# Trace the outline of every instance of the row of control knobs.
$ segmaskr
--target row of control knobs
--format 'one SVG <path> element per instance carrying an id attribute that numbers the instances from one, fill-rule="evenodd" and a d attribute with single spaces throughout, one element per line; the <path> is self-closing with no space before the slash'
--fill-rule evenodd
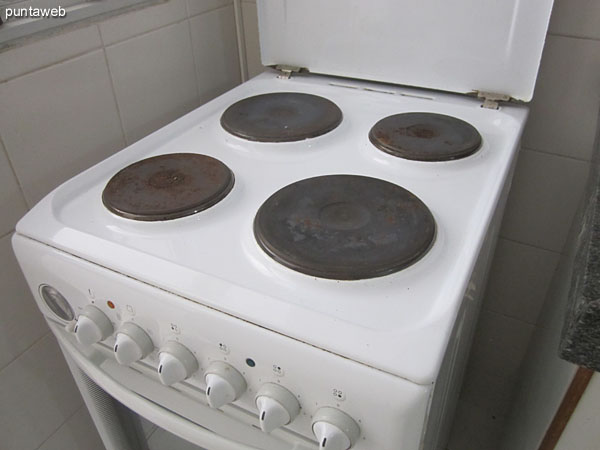
<path id="1" fill-rule="evenodd" d="M 258 391 L 255 401 L 259 414 L 259 421 L 262 431 L 269 433 L 275 429 L 291 423 L 300 412 L 300 404 L 292 393 L 278 384 L 266 383 Z M 321 449 L 332 450 L 347 450 L 356 442 L 360 433 L 359 427 L 351 417 L 336 408 L 325 407 L 318 410 L 313 418 L 313 430 Z M 219 408 L 238 399 L 247 389 L 245 378 L 233 367 L 225 362 L 215 361 L 206 370 L 205 375 L 207 402 L 213 408 Z M 197 360 L 191 351 L 178 342 L 168 341 L 159 351 L 158 377 L 164 385 L 170 385 L 187 379 L 199 369 Z M 117 362 L 124 365 L 129 365 L 148 356 L 155 349 L 152 340 L 142 328 L 131 322 L 126 322 L 120 327 L 115 336 L 114 352 Z M 98 308 L 92 305 L 87 305 L 78 317 L 74 330 L 78 342 L 86 346 L 103 341 L 113 334 L 113 326 L 107 316 Z"/>

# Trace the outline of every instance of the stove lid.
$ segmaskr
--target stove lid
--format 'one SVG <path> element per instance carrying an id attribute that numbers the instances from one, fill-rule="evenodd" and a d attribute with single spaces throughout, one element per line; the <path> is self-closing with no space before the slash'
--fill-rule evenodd
<path id="1" fill-rule="evenodd" d="M 476 0 L 461 0 L 446 2 L 435 0 L 327 0 L 294 0 L 278 1 L 258 0 L 259 25 L 262 60 L 264 65 L 287 65 L 301 67 L 316 73 L 363 79 L 463 93 L 478 91 L 506 95 L 519 100 L 529 101 L 532 97 L 551 11 L 553 0 L 526 1 L 510 0 L 487 2 Z"/>

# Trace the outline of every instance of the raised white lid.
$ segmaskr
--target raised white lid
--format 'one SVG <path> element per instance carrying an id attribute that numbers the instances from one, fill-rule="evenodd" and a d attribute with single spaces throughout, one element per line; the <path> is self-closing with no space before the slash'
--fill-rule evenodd
<path id="1" fill-rule="evenodd" d="M 532 98 L 552 6 L 553 0 L 496 0 L 492 1 L 470 0 L 441 1 L 435 0 L 258 0 L 259 25 L 262 60 L 264 65 L 291 65 L 309 69 L 311 72 L 464 93 L 479 91 L 508 95 L 516 99 L 528 101 Z"/>

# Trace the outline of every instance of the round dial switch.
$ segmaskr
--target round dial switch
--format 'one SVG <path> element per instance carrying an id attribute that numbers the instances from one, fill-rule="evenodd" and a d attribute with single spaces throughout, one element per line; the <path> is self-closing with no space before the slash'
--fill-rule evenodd
<path id="1" fill-rule="evenodd" d="M 112 334 L 113 330 L 113 326 L 107 316 L 98 308 L 92 305 L 86 305 L 79 316 L 76 324 L 73 330 L 77 340 L 81 344 L 87 346 L 104 340 Z"/>
<path id="2" fill-rule="evenodd" d="M 246 382 L 242 375 L 234 368 L 230 364 L 218 361 L 212 363 L 206 371 L 205 379 L 207 386 L 206 394 L 209 406 L 213 408 L 219 408 L 226 404 L 233 402 L 241 396 L 246 389 Z"/>
<path id="3" fill-rule="evenodd" d="M 349 450 L 355 443 L 360 435 L 360 429 L 354 420 L 345 413 L 337 409 L 329 407 L 319 408 L 313 419 L 312 428 L 319 444 L 319 449 L 326 450 Z"/>
<path id="4" fill-rule="evenodd" d="M 123 365 L 129 365 L 147 356 L 153 349 L 153 344 L 150 338 L 142 328 L 130 322 L 126 322 L 119 330 L 116 335 L 116 341 L 114 347 L 114 351 L 117 362 Z"/>
<path id="5" fill-rule="evenodd" d="M 277 384 L 271 383 L 267 383 L 262 386 L 258 392 L 255 400 L 259 413 L 259 421 L 261 429 L 268 434 L 275 429 L 288 424 L 295 419 L 300 410 L 300 404 L 291 392 Z"/>
<path id="6" fill-rule="evenodd" d="M 198 363 L 191 351 L 181 344 L 174 341 L 169 341 L 160 349 L 159 356 L 158 374 L 161 382 L 166 385 L 171 385 L 186 379 L 199 369 Z"/>

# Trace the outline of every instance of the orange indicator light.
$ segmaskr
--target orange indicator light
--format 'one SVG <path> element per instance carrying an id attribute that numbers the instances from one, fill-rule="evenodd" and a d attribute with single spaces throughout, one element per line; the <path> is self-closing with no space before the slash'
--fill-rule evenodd
<path id="1" fill-rule="evenodd" d="M 115 308 L 115 304 L 111 301 L 109 301 L 111 300 L 107 301 L 107 305 L 110 309 L 114 309 Z"/>

